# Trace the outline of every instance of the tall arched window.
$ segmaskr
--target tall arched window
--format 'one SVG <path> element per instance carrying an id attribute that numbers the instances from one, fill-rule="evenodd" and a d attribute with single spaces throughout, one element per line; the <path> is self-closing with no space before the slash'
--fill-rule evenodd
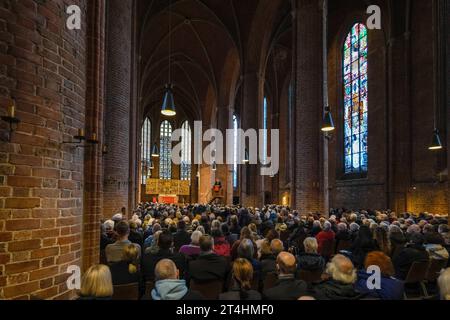
<path id="1" fill-rule="evenodd" d="M 185 121 L 182 125 L 182 134 L 181 157 L 181 173 L 180 171 L 181 180 L 191 180 L 191 129 L 188 121 Z"/>
<path id="2" fill-rule="evenodd" d="M 141 180 L 141 184 L 146 184 L 146 180 L 151 174 L 150 170 L 151 156 L 151 123 L 150 119 L 146 118 L 142 126 L 141 133 L 141 161 L 142 165 Z"/>
<path id="3" fill-rule="evenodd" d="M 263 159 L 262 163 L 266 165 L 268 154 L 268 135 L 267 131 L 268 127 L 268 101 L 266 96 L 264 97 L 263 106 L 263 118 L 262 129 L 264 129 L 263 142 Z"/>
<path id="4" fill-rule="evenodd" d="M 172 130 L 172 125 L 166 120 L 161 123 L 160 130 L 160 160 L 159 173 L 160 179 L 171 179 L 172 174 L 171 169 L 171 163 L 172 165 L 171 156 L 171 152 L 172 146 L 171 142 Z"/>
<path id="5" fill-rule="evenodd" d="M 367 73 L 368 39 L 366 27 L 360 23 L 356 23 L 352 28 L 345 41 L 343 52 L 343 72 L 344 94 L 344 141 L 345 163 L 345 172 L 346 174 L 367 172 L 368 166 L 367 140 L 368 136 L 368 86 Z"/>
<path id="6" fill-rule="evenodd" d="M 233 120 L 232 118 L 233 126 L 233 177 L 233 188 L 236 189 L 238 188 L 238 164 L 243 161 L 238 161 L 238 132 L 238 118 L 236 114 L 233 114 Z"/>

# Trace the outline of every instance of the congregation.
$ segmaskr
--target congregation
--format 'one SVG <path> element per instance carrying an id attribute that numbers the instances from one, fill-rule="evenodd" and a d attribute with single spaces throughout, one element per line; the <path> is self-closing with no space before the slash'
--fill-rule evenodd
<path id="1" fill-rule="evenodd" d="M 450 237 L 447 217 L 428 213 L 414 214 L 383 211 L 331 209 L 328 217 L 313 213 L 304 214 L 285 206 L 268 205 L 261 209 L 237 206 L 195 205 L 178 206 L 153 203 L 140 203 L 129 220 L 124 211 L 103 222 L 100 242 L 101 264 L 93 266 L 84 274 L 79 299 L 201 300 L 206 299 L 238 300 L 368 300 L 437 299 L 450 300 L 450 272 L 449 263 Z M 379 279 L 374 279 L 374 266 L 379 272 Z"/>

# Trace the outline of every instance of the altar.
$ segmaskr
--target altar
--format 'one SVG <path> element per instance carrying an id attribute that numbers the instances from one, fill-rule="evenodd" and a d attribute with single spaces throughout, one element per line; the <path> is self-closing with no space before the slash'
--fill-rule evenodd
<path id="1" fill-rule="evenodd" d="M 179 203 L 180 196 L 190 196 L 190 180 L 177 180 L 169 179 L 171 180 L 157 179 L 153 179 L 149 178 L 146 182 L 146 188 L 145 193 L 149 196 L 153 196 L 160 203 L 170 204 L 174 204 Z"/>

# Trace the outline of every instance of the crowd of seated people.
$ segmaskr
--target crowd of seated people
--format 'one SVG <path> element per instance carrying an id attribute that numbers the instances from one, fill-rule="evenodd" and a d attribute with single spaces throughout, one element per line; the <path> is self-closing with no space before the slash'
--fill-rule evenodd
<path id="1" fill-rule="evenodd" d="M 113 289 L 105 283 L 110 279 L 112 286 L 134 283 L 138 284 L 140 298 L 159 300 L 193 300 L 211 297 L 200 289 L 212 283 L 220 283 L 220 288 L 214 298 L 238 300 L 295 300 L 299 299 L 342 300 L 374 299 L 387 300 L 403 299 L 415 266 L 423 265 L 421 285 L 431 285 L 432 295 L 443 299 L 449 298 L 450 278 L 448 266 L 450 243 L 450 235 L 447 217 L 425 213 L 416 215 L 406 213 L 398 215 L 392 212 L 331 210 L 329 217 L 313 214 L 301 214 L 287 207 L 272 205 L 260 209 L 254 208 L 193 205 L 182 206 L 146 203 L 138 206 L 130 220 L 122 214 L 116 214 L 109 220 L 103 222 L 100 245 L 102 264 L 91 268 L 85 275 L 80 295 L 82 299 L 103 299 L 113 295 Z M 379 286 L 370 285 L 374 265 L 380 272 Z M 425 274 L 429 276 L 433 264 L 435 276 L 428 283 Z"/>

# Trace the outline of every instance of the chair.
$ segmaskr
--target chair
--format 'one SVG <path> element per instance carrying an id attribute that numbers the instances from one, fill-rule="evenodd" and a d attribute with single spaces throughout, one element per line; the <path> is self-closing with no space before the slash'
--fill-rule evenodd
<path id="1" fill-rule="evenodd" d="M 193 290 L 197 291 L 203 295 L 207 300 L 214 300 L 218 299 L 218 296 L 222 293 L 223 285 L 223 281 L 221 280 L 216 280 L 205 282 L 196 282 L 193 278 L 190 282 L 190 289 Z"/>
<path id="2" fill-rule="evenodd" d="M 426 290 L 424 290 L 424 287 L 423 282 L 425 279 L 427 272 L 429 264 L 429 261 L 415 261 L 411 266 L 405 280 L 404 281 L 405 285 L 408 284 L 420 284 L 422 290 L 424 295 L 426 295 Z M 406 294 L 406 288 L 404 294 L 405 299 L 409 299 L 408 298 Z"/>
<path id="3" fill-rule="evenodd" d="M 260 290 L 260 277 L 258 275 L 254 275 L 253 279 L 252 280 L 252 284 L 251 289 L 258 291 Z"/>
<path id="4" fill-rule="evenodd" d="M 323 274 L 322 270 L 308 271 L 310 270 L 299 270 L 297 273 L 297 278 L 304 281 L 308 283 L 312 283 L 319 282 L 322 280 L 322 274 Z"/>
<path id="5" fill-rule="evenodd" d="M 352 241 L 350 240 L 339 240 L 337 243 L 335 253 L 339 253 L 341 251 L 347 251 L 351 248 L 352 244 Z"/>
<path id="6" fill-rule="evenodd" d="M 263 284 L 263 289 L 264 291 L 268 289 L 273 288 L 278 280 L 278 275 L 275 273 L 273 272 L 269 272 L 271 273 L 267 273 L 264 279 Z"/>
<path id="7" fill-rule="evenodd" d="M 145 283 L 145 292 L 144 297 L 150 299 L 151 299 L 151 293 L 155 286 L 155 282 L 150 280 Z"/>
<path id="8" fill-rule="evenodd" d="M 139 283 L 132 283 L 130 284 L 118 285 L 114 285 L 113 288 L 113 293 L 112 300 L 138 300 L 139 298 Z"/>
<path id="9" fill-rule="evenodd" d="M 429 263 L 427 271 L 425 277 L 424 282 L 421 282 L 422 288 L 427 298 L 429 295 L 427 285 L 430 284 L 435 283 L 440 274 L 441 270 L 446 268 L 447 264 L 447 260 L 435 259 L 431 259 Z"/>

